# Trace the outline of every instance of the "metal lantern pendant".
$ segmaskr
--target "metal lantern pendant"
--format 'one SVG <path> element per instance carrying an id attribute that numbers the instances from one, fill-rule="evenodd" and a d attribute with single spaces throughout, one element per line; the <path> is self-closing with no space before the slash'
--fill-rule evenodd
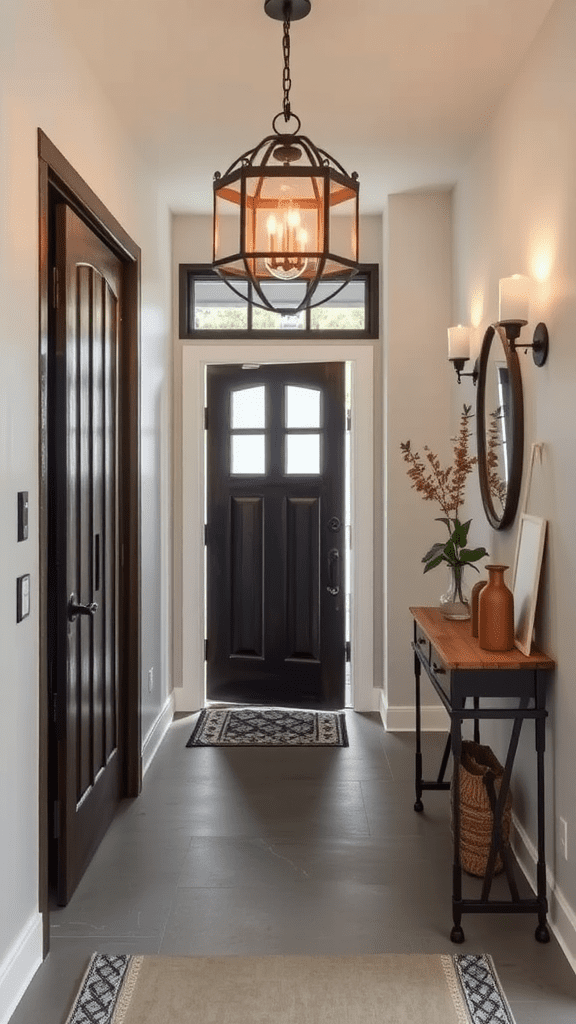
<path id="1" fill-rule="evenodd" d="M 243 282 L 252 282 L 252 303 L 275 312 L 294 315 L 304 308 L 325 303 L 344 287 L 358 269 L 358 211 L 359 183 L 357 174 L 348 175 L 339 163 L 300 132 L 301 122 L 290 110 L 290 23 L 306 16 L 310 10 L 310 0 L 265 0 L 265 11 L 272 19 L 283 20 L 284 94 L 283 110 L 273 119 L 273 133 L 237 159 L 222 176 L 217 171 L 214 180 L 214 205 L 213 266 L 223 280 L 245 300 L 246 292 Z M 290 305 L 287 309 L 287 289 L 277 287 L 279 282 L 295 282 L 290 288 Z M 279 131 L 275 125 L 282 116 L 285 122 L 284 131 Z M 291 120 L 297 123 L 295 130 L 289 133 L 287 126 Z"/>

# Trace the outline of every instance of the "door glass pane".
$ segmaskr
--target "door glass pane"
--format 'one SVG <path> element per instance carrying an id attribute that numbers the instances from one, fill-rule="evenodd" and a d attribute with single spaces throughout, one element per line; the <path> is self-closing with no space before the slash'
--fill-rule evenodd
<path id="1" fill-rule="evenodd" d="M 286 474 L 308 475 L 320 473 L 320 434 L 287 434 L 286 439 Z"/>
<path id="2" fill-rule="evenodd" d="M 231 395 L 231 429 L 265 429 L 265 386 L 256 387 L 233 391 Z"/>
<path id="3" fill-rule="evenodd" d="M 320 428 L 320 391 L 312 389 L 293 386 L 286 386 L 286 424 L 287 429 L 296 428 Z"/>
<path id="4" fill-rule="evenodd" d="M 265 475 L 265 434 L 242 434 L 240 435 L 231 435 L 231 474 L 258 475 Z"/>

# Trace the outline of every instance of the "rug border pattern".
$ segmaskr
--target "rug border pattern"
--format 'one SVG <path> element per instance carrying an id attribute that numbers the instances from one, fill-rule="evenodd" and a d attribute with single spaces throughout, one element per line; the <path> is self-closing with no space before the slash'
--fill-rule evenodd
<path id="1" fill-rule="evenodd" d="M 468 1012 L 471 1024 L 515 1024 L 510 1007 L 499 981 L 492 957 L 487 954 L 456 954 L 452 957 Z M 488 1016 L 486 1010 L 486 999 L 489 999 L 491 1009 Z"/>
<path id="2" fill-rule="evenodd" d="M 321 711 L 313 711 L 306 709 L 259 707 L 246 707 L 242 708 L 204 708 L 200 713 L 198 720 L 186 745 L 188 747 L 345 747 L 349 745 L 346 725 L 345 712 Z M 226 729 L 231 717 L 243 711 L 250 712 L 294 712 L 315 716 L 315 727 L 317 735 L 313 740 L 307 740 L 300 737 L 290 740 L 250 741 L 230 741 L 225 738 Z M 217 723 L 212 730 L 212 735 L 208 738 L 203 737 L 207 720 L 211 715 Z M 333 724 L 335 740 L 322 740 L 319 736 Z M 322 719 L 330 718 L 328 727 Z"/>
<path id="3" fill-rule="evenodd" d="M 136 981 L 136 975 L 129 992 L 124 996 L 124 983 L 132 970 L 135 961 L 139 961 L 137 970 L 143 958 L 127 954 L 107 954 L 95 952 L 91 957 L 72 1008 L 66 1020 L 66 1024 L 112 1024 L 116 1007 L 123 998 L 124 1004 L 122 1019 L 125 1015 Z M 102 970 L 106 970 L 106 988 L 104 992 L 96 990 L 101 984 Z"/>

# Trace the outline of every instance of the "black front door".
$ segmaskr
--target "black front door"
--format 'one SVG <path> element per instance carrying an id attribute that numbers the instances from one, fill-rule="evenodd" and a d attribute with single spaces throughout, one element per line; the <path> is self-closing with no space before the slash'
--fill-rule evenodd
<path id="1" fill-rule="evenodd" d="M 344 481 L 345 384 L 343 363 L 208 367 L 207 374 L 207 696 L 208 700 L 252 704 L 330 708 L 345 706 Z"/>

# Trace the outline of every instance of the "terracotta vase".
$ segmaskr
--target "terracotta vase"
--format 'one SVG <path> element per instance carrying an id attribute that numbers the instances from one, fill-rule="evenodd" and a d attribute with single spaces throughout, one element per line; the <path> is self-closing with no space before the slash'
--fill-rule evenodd
<path id="1" fill-rule="evenodd" d="M 473 637 L 478 637 L 478 604 L 480 592 L 486 585 L 488 581 L 486 580 L 480 580 L 473 586 L 471 594 L 471 632 Z"/>
<path id="2" fill-rule="evenodd" d="M 504 573 L 508 567 L 503 565 L 489 565 L 485 567 L 490 575 L 486 586 L 481 590 L 478 600 L 478 635 L 480 649 L 499 652 L 511 650 L 514 646 L 514 608 L 513 595 L 504 582 Z"/>

